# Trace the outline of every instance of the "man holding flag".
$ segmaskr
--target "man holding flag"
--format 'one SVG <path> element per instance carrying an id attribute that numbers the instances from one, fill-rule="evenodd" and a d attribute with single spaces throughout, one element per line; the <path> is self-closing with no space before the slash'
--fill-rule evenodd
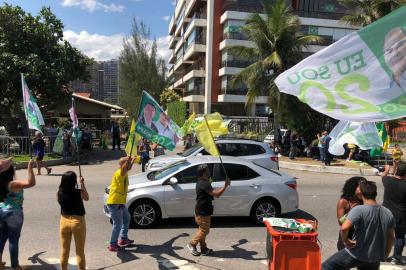
<path id="1" fill-rule="evenodd" d="M 214 197 L 219 198 L 225 191 L 230 184 L 230 181 L 227 176 L 224 187 L 215 190 L 214 191 L 209 178 L 211 174 L 209 168 L 206 164 L 198 166 L 197 171 L 198 179 L 196 185 L 195 221 L 199 227 L 195 235 L 187 246 L 190 252 L 193 256 L 206 255 L 210 254 L 213 250 L 208 248 L 205 240 L 210 230 L 211 217 L 214 209 L 212 203 Z M 204 115 L 204 120 L 196 127 L 195 131 L 199 141 L 203 146 L 207 152 L 214 156 L 219 157 L 222 163 L 220 154 L 216 145 L 206 118 Z M 198 244 L 200 244 L 200 253 L 197 249 Z M 226 170 L 224 175 L 227 175 Z"/>

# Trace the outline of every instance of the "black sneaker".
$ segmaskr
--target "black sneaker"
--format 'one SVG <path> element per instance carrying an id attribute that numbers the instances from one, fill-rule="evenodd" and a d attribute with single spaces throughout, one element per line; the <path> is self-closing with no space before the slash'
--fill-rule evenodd
<path id="1" fill-rule="evenodd" d="M 392 257 L 391 264 L 394 265 L 406 265 L 406 264 L 405 260 L 396 258 L 394 257 Z"/>
<path id="2" fill-rule="evenodd" d="M 198 256 L 200 255 L 200 251 L 199 253 L 196 247 L 189 243 L 188 245 L 187 243 L 187 247 L 190 252 L 193 256 Z"/>
<path id="3" fill-rule="evenodd" d="M 201 254 L 202 256 L 206 256 L 212 253 L 213 251 L 212 249 L 205 247 L 207 248 L 202 248 L 201 250 Z"/>

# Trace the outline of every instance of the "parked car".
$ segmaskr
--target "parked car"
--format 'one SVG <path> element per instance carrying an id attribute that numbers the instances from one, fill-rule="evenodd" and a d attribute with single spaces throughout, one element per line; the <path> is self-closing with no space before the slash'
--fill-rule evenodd
<path id="1" fill-rule="evenodd" d="M 157 224 L 161 219 L 181 217 L 193 217 L 196 198 L 197 167 L 202 164 L 208 164 L 211 173 L 212 185 L 215 189 L 224 186 L 225 176 L 223 168 L 218 158 L 210 156 L 202 156 L 200 157 L 193 157 L 173 163 L 157 171 L 148 172 L 135 175 L 129 177 L 129 186 L 126 204 L 130 212 L 132 224 L 138 228 L 149 228 Z M 261 224 L 264 217 L 278 216 L 283 213 L 291 212 L 298 209 L 298 197 L 296 180 L 285 173 L 264 168 L 242 158 L 223 157 L 224 166 L 231 184 L 222 197 L 214 201 L 214 216 L 251 216 L 254 222 Z M 109 218 L 110 216 L 106 203 L 110 187 L 106 187 L 104 199 L 104 211 Z"/>
<path id="2" fill-rule="evenodd" d="M 270 169 L 279 169 L 278 162 L 278 155 L 270 148 L 268 144 L 261 142 L 251 140 L 237 139 L 217 139 L 216 144 L 222 156 L 227 156 L 240 157 L 252 161 L 258 165 Z M 166 155 L 151 159 L 147 165 L 147 171 L 156 171 L 168 164 L 195 156 L 208 155 L 201 144 L 198 143 L 191 148 L 177 155 Z"/>
<path id="3" fill-rule="evenodd" d="M 272 131 L 265 137 L 264 142 L 264 143 L 271 144 L 275 137 L 274 132 L 275 131 Z M 283 138 L 288 130 L 289 129 L 280 129 L 281 137 L 282 138 Z"/>

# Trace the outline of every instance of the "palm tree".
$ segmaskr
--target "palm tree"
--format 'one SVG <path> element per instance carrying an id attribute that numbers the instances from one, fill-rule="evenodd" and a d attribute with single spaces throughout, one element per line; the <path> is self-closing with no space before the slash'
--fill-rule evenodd
<path id="1" fill-rule="evenodd" d="M 401 6 L 406 4 L 406 0 L 339 0 L 340 4 L 353 12 L 341 18 L 341 20 L 353 26 L 365 26 L 372 23 L 377 20 L 383 17 Z"/>
<path id="2" fill-rule="evenodd" d="M 247 98 L 247 106 L 251 105 L 257 96 L 269 95 L 269 102 L 273 111 L 279 113 L 281 109 L 292 109 L 292 103 L 299 106 L 303 105 L 295 97 L 280 93 L 274 82 L 277 76 L 297 63 L 304 58 L 303 49 L 313 44 L 318 44 L 322 40 L 319 36 L 309 35 L 303 35 L 300 31 L 300 24 L 299 17 L 294 14 L 291 8 L 287 5 L 285 0 L 265 0 L 262 2 L 264 9 L 264 15 L 256 14 L 250 15 L 242 29 L 247 38 L 255 44 L 255 48 L 250 48 L 242 46 L 236 46 L 230 47 L 229 52 L 233 55 L 241 59 L 250 61 L 252 64 L 247 67 L 233 77 L 232 86 L 244 84 L 248 87 Z M 306 109 L 311 110 L 309 109 L 306 104 Z"/>

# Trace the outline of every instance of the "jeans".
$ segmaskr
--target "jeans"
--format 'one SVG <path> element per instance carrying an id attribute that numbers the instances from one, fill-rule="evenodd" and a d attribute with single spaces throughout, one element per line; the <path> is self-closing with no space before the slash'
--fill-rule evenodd
<path id="1" fill-rule="evenodd" d="M 201 248 L 206 248 L 207 246 L 205 240 L 207 235 L 209 234 L 210 230 L 211 216 L 203 216 L 195 215 L 195 220 L 198 226 L 199 226 L 198 230 L 195 235 L 192 239 L 191 243 L 194 247 L 195 246 L 199 243 Z"/>
<path id="2" fill-rule="evenodd" d="M 0 254 L 3 254 L 4 249 L 7 239 L 9 242 L 9 248 L 11 263 L 11 267 L 15 268 L 19 266 L 18 253 L 19 255 L 19 241 L 22 228 L 23 224 L 23 211 L 18 209 L 0 209 Z"/>
<path id="3" fill-rule="evenodd" d="M 84 249 L 85 249 L 86 229 L 86 224 L 84 216 L 62 215 L 60 221 L 60 230 L 61 252 L 61 270 L 67 270 L 72 236 L 73 235 L 75 243 L 77 262 L 78 268 L 81 270 L 85 270 L 86 268 L 85 254 Z"/>
<path id="4" fill-rule="evenodd" d="M 402 259 L 402 257 L 403 249 L 405 245 L 406 225 L 405 223 L 401 222 L 400 222 L 396 224 L 395 233 L 394 252 L 393 256 L 397 259 Z"/>
<path id="5" fill-rule="evenodd" d="M 371 263 L 365 262 L 360 261 L 354 258 L 344 249 L 342 249 L 333 255 L 325 261 L 322 265 L 322 270 L 349 270 L 352 268 L 357 268 L 357 270 L 379 270 L 380 268 L 380 261 Z"/>
<path id="6" fill-rule="evenodd" d="M 320 161 L 324 162 L 325 160 L 325 151 L 323 147 L 319 147 L 320 155 Z"/>
<path id="7" fill-rule="evenodd" d="M 109 211 L 110 212 L 113 223 L 112 234 L 110 242 L 110 244 L 117 244 L 118 238 L 124 239 L 128 239 L 128 232 L 130 221 L 130 214 L 126 206 L 122 204 L 112 204 L 107 206 Z"/>

